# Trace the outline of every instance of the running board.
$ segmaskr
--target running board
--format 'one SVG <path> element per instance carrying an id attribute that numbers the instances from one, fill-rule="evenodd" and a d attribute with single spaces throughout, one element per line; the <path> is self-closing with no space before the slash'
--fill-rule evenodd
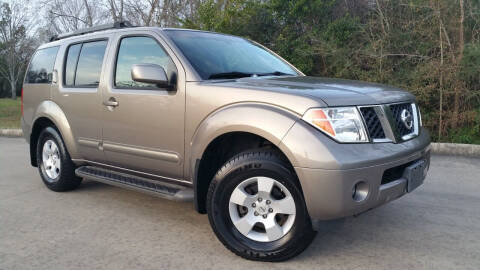
<path id="1" fill-rule="evenodd" d="M 79 177 L 108 184 L 133 190 L 142 192 L 159 197 L 171 200 L 184 202 L 187 201 L 193 201 L 193 189 L 188 187 L 167 183 L 157 181 L 114 171 L 92 166 L 83 166 L 75 169 L 75 174 Z"/>

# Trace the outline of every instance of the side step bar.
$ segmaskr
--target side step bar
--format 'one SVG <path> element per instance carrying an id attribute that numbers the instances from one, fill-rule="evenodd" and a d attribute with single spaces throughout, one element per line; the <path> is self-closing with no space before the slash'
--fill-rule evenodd
<path id="1" fill-rule="evenodd" d="M 192 188 L 186 187 L 184 186 L 161 182 L 127 174 L 92 166 L 83 166 L 76 169 L 75 174 L 79 177 L 108 184 L 142 192 L 159 197 L 176 201 L 186 202 L 187 201 L 193 201 L 194 194 Z"/>

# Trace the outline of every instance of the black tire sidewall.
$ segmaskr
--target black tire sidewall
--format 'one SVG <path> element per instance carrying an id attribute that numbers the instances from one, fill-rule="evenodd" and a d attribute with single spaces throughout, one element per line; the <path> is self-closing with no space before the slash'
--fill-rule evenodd
<path id="1" fill-rule="evenodd" d="M 282 260 L 292 253 L 302 245 L 299 241 L 304 241 L 305 233 L 311 231 L 311 222 L 305 204 L 302 193 L 295 175 L 287 167 L 284 162 L 273 155 L 255 155 L 249 156 L 245 158 L 234 159 L 221 169 L 212 181 L 211 186 L 212 190 L 209 194 L 207 201 L 207 205 L 210 222 L 220 240 L 236 253 L 245 253 L 254 255 L 251 259 Z M 276 180 L 286 187 L 294 198 L 296 209 L 296 214 L 293 226 L 287 234 L 278 240 L 271 242 L 260 242 L 254 241 L 246 237 L 237 230 L 230 219 L 229 212 L 229 199 L 234 189 L 243 181 L 249 178 L 261 176 L 268 177 Z"/>
<path id="2" fill-rule="evenodd" d="M 40 133 L 37 145 L 37 155 L 36 153 L 38 167 L 41 177 L 43 181 L 46 186 L 53 190 L 63 190 L 66 183 L 67 182 L 72 180 L 72 178 L 76 178 L 72 171 L 71 166 L 69 166 L 72 162 L 61 137 L 59 133 L 55 128 L 51 127 L 47 127 Z M 61 165 L 60 174 L 54 179 L 52 179 L 46 174 L 43 162 L 43 157 L 42 153 L 45 142 L 51 140 L 55 142 L 58 148 L 60 157 L 59 158 Z"/>

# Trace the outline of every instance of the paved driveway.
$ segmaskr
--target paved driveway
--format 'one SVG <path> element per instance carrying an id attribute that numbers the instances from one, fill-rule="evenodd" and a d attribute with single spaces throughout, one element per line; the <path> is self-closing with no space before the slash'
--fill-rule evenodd
<path id="1" fill-rule="evenodd" d="M 60 193 L 50 192 L 42 183 L 36 169 L 29 165 L 28 146 L 22 139 L 0 138 L 0 269 L 233 269 L 453 269 L 480 269 L 480 160 L 449 157 L 433 156 L 431 170 L 425 184 L 417 190 L 387 205 L 357 217 L 327 224 L 324 230 L 318 234 L 312 245 L 301 255 L 287 262 L 274 264 L 251 262 L 237 257 L 224 248 L 211 231 L 207 217 L 196 213 L 192 204 L 173 202 L 95 182 L 85 181 L 80 188 L 72 192 Z"/>

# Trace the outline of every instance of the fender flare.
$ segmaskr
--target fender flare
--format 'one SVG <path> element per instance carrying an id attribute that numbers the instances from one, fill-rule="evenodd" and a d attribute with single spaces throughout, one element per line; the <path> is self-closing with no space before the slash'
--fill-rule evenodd
<path id="1" fill-rule="evenodd" d="M 65 114 L 61 108 L 54 102 L 50 100 L 46 100 L 39 104 L 36 110 L 34 119 L 32 123 L 32 130 L 35 125 L 38 119 L 42 118 L 46 118 L 53 122 L 57 129 L 58 129 L 68 151 L 72 159 L 78 158 L 78 151 L 70 124 Z"/>
<path id="2" fill-rule="evenodd" d="M 198 173 L 200 161 L 204 153 L 212 142 L 217 138 L 225 134 L 236 132 L 243 132 L 253 134 L 261 137 L 271 142 L 276 146 L 290 159 L 286 152 L 291 153 L 290 151 L 283 151 L 281 143 L 282 139 L 301 116 L 289 110 L 269 104 L 261 103 L 246 102 L 233 104 L 220 108 L 209 115 L 203 120 L 196 130 L 190 142 L 190 156 L 187 173 L 195 189 L 195 205 L 198 201 L 197 192 Z"/>

